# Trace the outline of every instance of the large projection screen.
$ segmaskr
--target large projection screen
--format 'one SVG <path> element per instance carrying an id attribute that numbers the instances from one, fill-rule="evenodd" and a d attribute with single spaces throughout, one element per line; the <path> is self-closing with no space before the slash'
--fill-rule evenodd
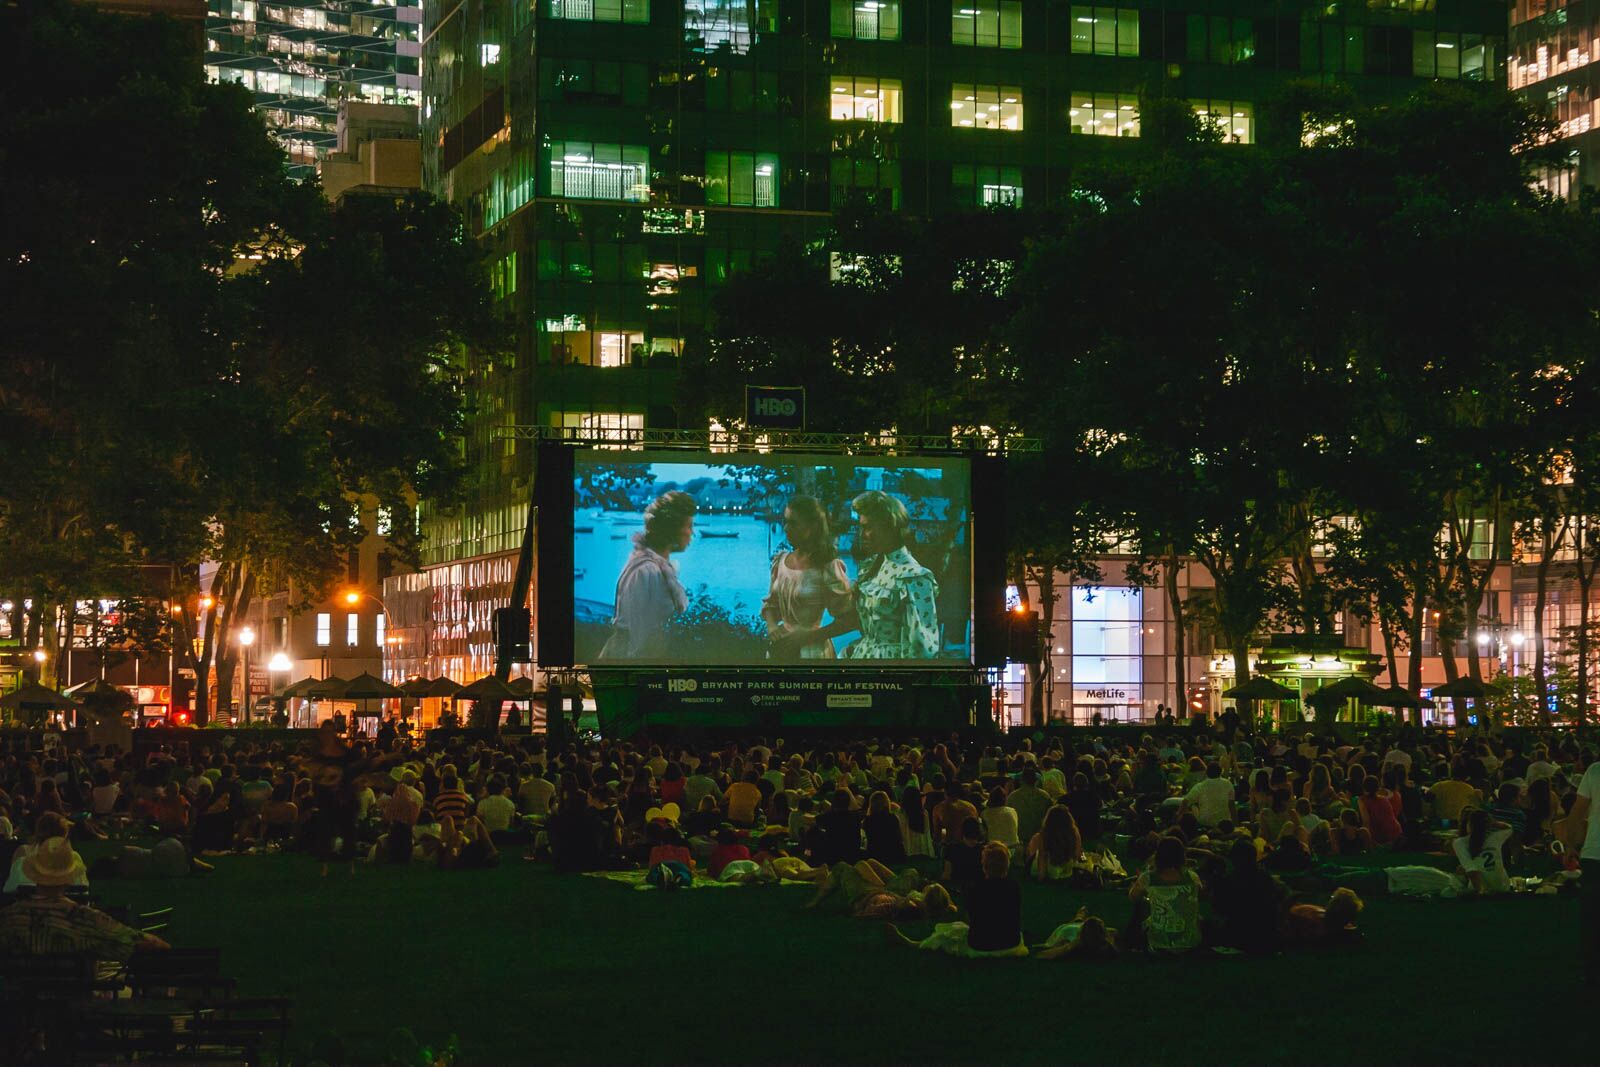
<path id="1" fill-rule="evenodd" d="M 590 666 L 707 667 L 752 664 L 809 668 L 889 666 L 953 668 L 972 665 L 972 531 L 970 461 L 964 458 L 632 452 L 590 450 L 575 456 L 573 547 L 575 660 Z"/>

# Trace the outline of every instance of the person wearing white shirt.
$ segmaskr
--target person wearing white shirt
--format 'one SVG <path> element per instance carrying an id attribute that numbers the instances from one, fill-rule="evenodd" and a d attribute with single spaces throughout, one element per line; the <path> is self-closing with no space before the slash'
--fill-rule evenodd
<path id="1" fill-rule="evenodd" d="M 1409 771 L 1413 765 L 1412 757 L 1409 753 L 1398 747 L 1393 747 L 1386 753 L 1383 760 L 1383 764 L 1398 764 L 1403 766 Z"/>
<path id="2" fill-rule="evenodd" d="M 1234 788 L 1232 783 L 1221 776 L 1221 765 L 1213 760 L 1207 766 L 1207 777 L 1194 785 L 1184 797 L 1180 807 L 1180 814 L 1192 810 L 1201 826 L 1214 827 L 1224 820 L 1231 819 L 1234 799 Z"/>
<path id="3" fill-rule="evenodd" d="M 1509 892 L 1510 884 L 1503 857 L 1503 846 L 1511 837 L 1511 830 L 1503 824 L 1492 822 L 1486 810 L 1476 809 L 1470 813 L 1466 821 L 1467 832 L 1456 838 L 1453 844 L 1453 851 L 1473 891 L 1483 896 Z"/>
<path id="4" fill-rule="evenodd" d="M 1600 762 L 1590 763 L 1580 782 L 1572 808 L 1565 823 L 1568 850 L 1581 847 L 1579 858 L 1582 871 L 1581 884 L 1582 894 L 1580 914 L 1582 950 L 1585 982 L 1592 988 L 1600 985 L 1600 803 Z"/>

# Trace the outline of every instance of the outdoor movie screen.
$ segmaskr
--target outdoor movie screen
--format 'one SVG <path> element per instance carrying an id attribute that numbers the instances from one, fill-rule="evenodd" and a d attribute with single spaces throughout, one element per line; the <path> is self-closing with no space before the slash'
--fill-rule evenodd
<path id="1" fill-rule="evenodd" d="M 809 666 L 954 666 L 972 663 L 972 590 L 970 464 L 966 459 L 585 451 L 575 457 L 574 565 L 576 662 L 593 665 L 711 666 L 749 664 Z"/>

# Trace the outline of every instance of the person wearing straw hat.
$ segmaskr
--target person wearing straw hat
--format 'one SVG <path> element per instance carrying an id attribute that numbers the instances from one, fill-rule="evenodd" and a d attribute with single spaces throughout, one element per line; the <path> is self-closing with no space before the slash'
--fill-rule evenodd
<path id="1" fill-rule="evenodd" d="M 125 961 L 135 949 L 169 949 L 166 941 L 125 925 L 95 909 L 67 898 L 67 888 L 81 881 L 85 864 L 64 836 L 47 838 L 24 862 L 26 875 L 37 887 L 34 894 L 0 911 L 0 953 L 33 956 L 86 955 L 103 960 Z"/>

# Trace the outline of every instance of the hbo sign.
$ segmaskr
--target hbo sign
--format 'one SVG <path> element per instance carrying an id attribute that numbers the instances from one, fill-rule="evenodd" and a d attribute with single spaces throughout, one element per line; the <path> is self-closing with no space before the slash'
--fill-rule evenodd
<path id="1" fill-rule="evenodd" d="M 746 390 L 746 425 L 753 427 L 799 430 L 805 427 L 805 390 L 800 387 L 773 387 L 749 386 Z"/>

